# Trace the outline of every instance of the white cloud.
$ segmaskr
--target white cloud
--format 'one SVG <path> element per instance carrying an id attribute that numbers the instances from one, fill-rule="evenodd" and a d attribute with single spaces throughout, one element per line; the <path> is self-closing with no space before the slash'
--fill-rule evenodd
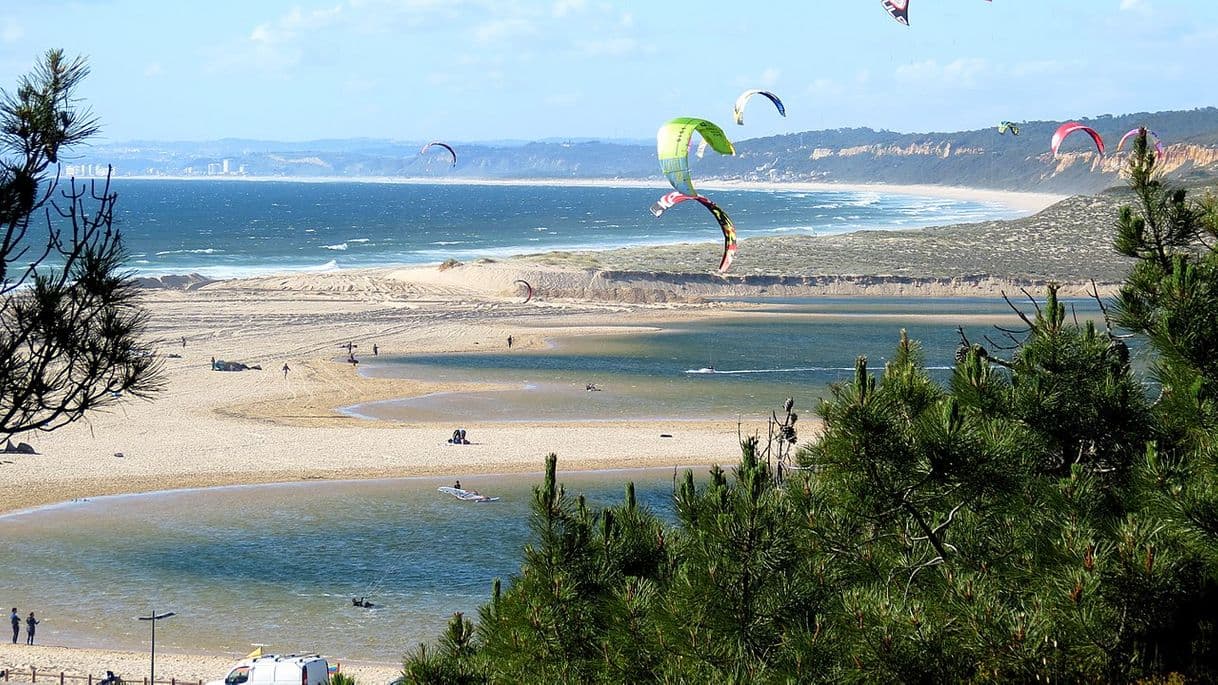
<path id="1" fill-rule="evenodd" d="M 767 67 L 762 73 L 759 79 L 761 85 L 769 87 L 777 83 L 781 71 L 773 67 Z"/>
<path id="2" fill-rule="evenodd" d="M 575 92 L 567 92 L 550 94 L 544 97 L 543 102 L 547 105 L 557 107 L 571 107 L 579 103 L 582 97 L 582 93 L 577 91 Z"/>
<path id="3" fill-rule="evenodd" d="M 942 65 L 933 59 L 899 66 L 896 70 L 896 75 L 902 79 L 919 82 L 923 84 L 945 86 L 971 86 L 975 84 L 976 77 L 988 70 L 988 64 L 984 59 L 974 58 L 960 58 Z"/>
<path id="4" fill-rule="evenodd" d="M 581 10 L 586 7 L 586 0 L 556 0 L 551 7 L 551 12 L 554 17 L 563 17 L 572 12 Z"/>
<path id="5" fill-rule="evenodd" d="M 634 26 L 634 17 L 633 13 L 629 12 L 623 12 L 620 16 L 619 22 L 622 27 L 628 28 Z"/>
<path id="6" fill-rule="evenodd" d="M 628 37 L 616 37 L 600 40 L 580 41 L 576 43 L 576 47 L 582 55 L 595 57 L 614 56 L 621 56 L 638 52 L 639 44 L 635 39 Z"/>
<path id="7" fill-rule="evenodd" d="M 1067 65 L 1057 60 L 1034 60 L 1015 63 L 1011 68 L 1011 74 L 1017 77 L 1033 76 L 1056 73 L 1060 73 L 1066 69 Z"/>
<path id="8" fill-rule="evenodd" d="M 165 74 L 164 68 L 158 62 L 153 62 L 146 66 L 143 73 L 145 77 L 153 78 L 161 76 Z"/>
<path id="9" fill-rule="evenodd" d="M 302 33 L 321 30 L 329 27 L 342 17 L 343 5 L 337 5 L 331 8 L 304 12 L 297 6 L 277 20 L 257 26 L 248 37 L 256 43 L 270 44 L 287 42 L 294 39 Z"/>
<path id="10" fill-rule="evenodd" d="M 1119 8 L 1122 11 L 1132 11 L 1148 15 L 1153 11 L 1149 0 L 1121 0 Z"/>
<path id="11" fill-rule="evenodd" d="M 811 95 L 826 97 L 835 97 L 840 95 L 844 92 L 842 86 L 832 79 L 824 78 L 818 78 L 808 85 L 807 92 Z"/>
<path id="12" fill-rule="evenodd" d="M 538 33 L 538 29 L 532 22 L 522 18 L 512 17 L 511 18 L 499 19 L 483 23 L 473 28 L 473 36 L 479 43 L 490 43 Z"/>
<path id="13" fill-rule="evenodd" d="M 0 30 L 0 42 L 7 44 L 17 43 L 24 35 L 24 30 L 16 21 L 10 18 L 6 18 L 3 23 L 3 27 Z"/>

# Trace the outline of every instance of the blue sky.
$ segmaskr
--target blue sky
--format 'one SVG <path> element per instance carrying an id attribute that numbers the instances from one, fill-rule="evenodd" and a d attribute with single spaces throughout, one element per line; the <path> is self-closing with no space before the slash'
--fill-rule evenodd
<path id="1" fill-rule="evenodd" d="M 943 131 L 988 126 L 999 120 L 1064 119 L 1097 114 L 1214 106 L 1218 83 L 1213 64 L 1218 40 L 1218 3 L 1201 0 L 912 0 L 910 29 L 891 21 L 876 0 L 711 0 L 700 2 L 561 0 L 209 0 L 197 2 L 150 0 L 0 0 L 0 84 L 8 90 L 43 51 L 54 46 L 89 57 L 93 72 L 82 94 L 102 120 L 107 139 L 202 140 L 230 137 L 288 140 L 360 137 L 467 140 L 558 137 L 651 138 L 661 122 L 676 115 L 703 116 L 728 126 L 732 101 L 744 87 L 771 88 L 784 99 L 790 117 L 782 119 L 755 100 L 738 137 L 860 125 L 903 131 Z"/>

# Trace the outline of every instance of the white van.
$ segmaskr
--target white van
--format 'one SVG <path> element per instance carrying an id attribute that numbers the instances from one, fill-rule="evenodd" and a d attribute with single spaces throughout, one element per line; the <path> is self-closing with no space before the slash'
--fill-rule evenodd
<path id="1" fill-rule="evenodd" d="M 266 655 L 239 661 L 222 681 L 211 681 L 206 685 L 329 685 L 329 672 L 327 660 L 317 655 L 292 655 Z"/>

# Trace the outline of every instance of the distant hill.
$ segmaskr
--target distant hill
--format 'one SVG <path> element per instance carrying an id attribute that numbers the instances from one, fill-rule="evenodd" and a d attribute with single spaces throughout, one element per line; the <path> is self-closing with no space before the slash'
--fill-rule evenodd
<path id="1" fill-rule="evenodd" d="M 1191 110 L 1101 116 L 1080 120 L 1098 129 L 1109 145 L 1109 155 L 1099 158 L 1083 135 L 1069 140 L 1056 160 L 1049 152 L 1047 143 L 1060 121 L 1019 122 L 1021 135 L 999 135 L 994 128 L 953 132 L 905 133 L 859 128 L 811 131 L 754 139 L 738 138 L 736 157 L 724 157 L 709 151 L 704 159 L 694 159 L 696 178 L 723 180 L 813 181 L 855 183 L 921 183 L 1069 193 L 1094 192 L 1117 183 L 1124 157 L 1114 153 L 1117 140 L 1128 130 L 1143 124 L 1161 134 L 1167 147 L 1163 168 L 1173 177 L 1202 182 L 1218 176 L 1218 107 Z M 71 161 L 75 175 L 99 174 L 106 164 L 114 165 L 119 175 L 218 175 L 227 159 L 229 175 L 300 177 L 437 177 L 509 179 L 552 178 L 595 179 L 661 179 L 651 142 L 575 139 L 525 143 L 510 141 L 456 144 L 460 163 L 453 169 L 444 153 L 420 157 L 417 150 L 424 141 L 358 139 L 284 142 L 231 139 L 202 142 L 164 142 L 136 141 L 95 146 L 85 157 Z M 729 136 L 740 137 L 748 128 L 728 127 Z"/>

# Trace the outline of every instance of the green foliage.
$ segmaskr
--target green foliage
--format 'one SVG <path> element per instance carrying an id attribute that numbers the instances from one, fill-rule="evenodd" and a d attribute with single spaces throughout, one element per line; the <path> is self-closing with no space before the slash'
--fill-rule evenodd
<path id="1" fill-rule="evenodd" d="M 329 675 L 329 685 L 357 685 L 356 679 L 352 676 L 340 672 Z"/>
<path id="2" fill-rule="evenodd" d="M 636 504 L 631 487 L 622 506 L 594 512 L 558 487 L 553 454 L 533 503 L 532 538 L 519 575 L 503 591 L 497 582 L 472 638 L 459 617 L 434 650 L 419 648 L 405 664 L 410 682 L 782 682 L 1192 682 L 1218 679 L 1218 463 L 1215 446 L 1218 357 L 1218 261 L 1201 239 L 1218 235 L 1218 209 L 1158 183 L 1144 133 L 1135 144 L 1129 177 L 1138 203 L 1117 218 L 1116 248 L 1139 261 L 1115 305 L 1117 324 L 1144 336 L 1159 396 L 1136 375 L 1127 344 L 1109 326 L 1074 320 L 1051 286 L 1041 302 L 1030 298 L 1005 359 L 965 340 L 946 388 L 927 376 L 920 347 L 902 331 L 895 353 L 877 378 L 862 357 L 851 380 L 835 386 L 817 410 L 824 424 L 817 441 L 799 448 L 794 477 L 781 478 L 768 459 L 787 453 L 755 437 L 744 440 L 739 464 L 730 474 L 715 466 L 701 485 L 688 471 L 674 489 L 677 524 L 667 527 Z"/>

